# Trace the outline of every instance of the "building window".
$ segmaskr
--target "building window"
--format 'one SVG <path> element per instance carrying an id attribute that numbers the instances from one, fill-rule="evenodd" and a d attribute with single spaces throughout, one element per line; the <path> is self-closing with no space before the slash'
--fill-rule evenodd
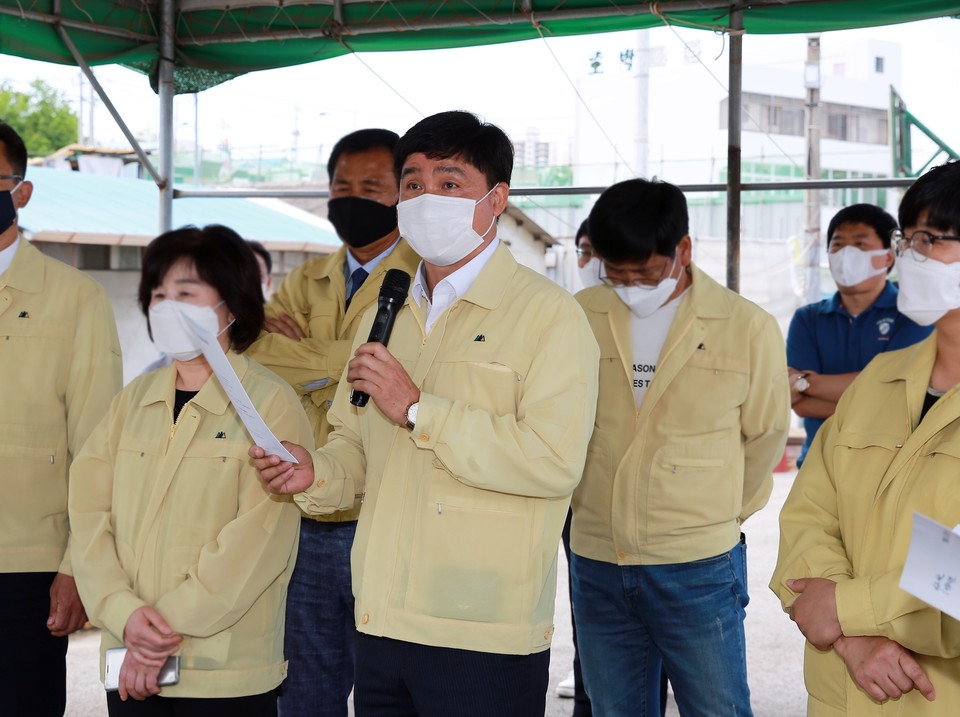
<path id="1" fill-rule="evenodd" d="M 847 123 L 848 117 L 844 114 L 828 114 L 827 131 L 827 137 L 842 140 L 847 140 Z"/>
<path id="2" fill-rule="evenodd" d="M 79 245 L 79 252 L 77 268 L 83 270 L 110 270 L 110 246 L 100 245 Z"/>
<path id="3" fill-rule="evenodd" d="M 879 56 L 875 57 L 875 72 L 878 74 L 884 74 L 884 58 Z"/>
<path id="4" fill-rule="evenodd" d="M 538 167 L 543 167 L 549 165 L 549 156 L 550 144 L 547 142 L 537 142 L 535 146 L 535 153 L 534 164 Z"/>
<path id="5" fill-rule="evenodd" d="M 514 142 L 514 152 L 515 156 L 519 161 L 521 165 L 525 164 L 525 155 L 526 149 L 525 144 L 522 140 L 518 142 Z"/>
<path id="6" fill-rule="evenodd" d="M 744 93 L 742 100 L 742 124 L 744 132 L 761 132 L 781 135 L 804 136 L 806 123 L 804 100 L 800 99 L 750 93 Z M 823 138 L 874 144 L 886 144 L 888 140 L 888 124 L 887 111 L 883 109 L 821 102 L 820 108 Z M 728 99 L 724 98 L 720 104 L 720 129 L 727 129 L 727 115 Z"/>
<path id="7" fill-rule="evenodd" d="M 131 271 L 139 271 L 141 267 L 142 248 L 133 246 L 114 246 L 110 248 L 110 268 L 114 270 Z"/>

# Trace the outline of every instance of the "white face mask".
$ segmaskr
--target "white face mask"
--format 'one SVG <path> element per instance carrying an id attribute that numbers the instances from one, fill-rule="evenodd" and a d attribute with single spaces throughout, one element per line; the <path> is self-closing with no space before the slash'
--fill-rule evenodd
<path id="1" fill-rule="evenodd" d="M 933 324 L 949 311 L 960 307 L 960 262 L 956 263 L 946 264 L 931 258 L 926 258 L 922 261 L 917 261 L 914 249 L 909 249 L 896 260 L 900 284 L 897 303 L 898 310 L 919 325 L 926 326 Z"/>
<path id="2" fill-rule="evenodd" d="M 846 246 L 839 250 L 828 254 L 828 259 L 831 273 L 837 285 L 844 287 L 851 287 L 861 283 L 872 277 L 886 272 L 886 267 L 876 268 L 872 262 L 873 258 L 887 255 L 890 251 L 885 249 L 865 251 L 853 246 Z"/>
<path id="3" fill-rule="evenodd" d="M 585 289 L 600 285 L 600 262 L 595 256 L 588 261 L 586 265 L 582 267 L 578 267 L 578 272 L 582 286 Z"/>
<path id="4" fill-rule="evenodd" d="M 157 349 L 174 360 L 188 361 L 199 356 L 202 352 L 198 338 L 187 322 L 185 316 L 206 331 L 218 337 L 232 325 L 233 321 L 221 330 L 215 309 L 224 303 L 223 300 L 215 306 L 200 306 L 172 300 L 165 300 L 149 307 L 149 320 L 153 341 Z"/>
<path id="5" fill-rule="evenodd" d="M 651 315 L 665 304 L 677 287 L 678 279 L 671 276 L 677 265 L 678 257 L 675 256 L 668 277 L 662 280 L 656 286 L 614 286 L 613 288 L 619 297 L 638 318 L 644 318 Z"/>
<path id="6" fill-rule="evenodd" d="M 397 206 L 398 225 L 400 233 L 423 260 L 437 266 L 449 266 L 461 260 L 482 244 L 483 237 L 474 230 L 473 223 L 476 206 L 491 194 L 496 185 L 479 200 L 425 193 L 414 198 L 400 202 Z M 483 234 L 488 233 L 495 223 L 495 216 L 490 225 Z"/>

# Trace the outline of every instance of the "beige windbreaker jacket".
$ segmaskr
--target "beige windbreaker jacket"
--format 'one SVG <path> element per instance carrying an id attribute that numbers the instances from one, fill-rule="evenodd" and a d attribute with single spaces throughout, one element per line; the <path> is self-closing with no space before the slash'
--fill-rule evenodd
<path id="1" fill-rule="evenodd" d="M 72 555 L 79 592 L 92 622 L 104 629 L 100 650 L 122 645 L 122 634 L 132 612 L 145 605 L 153 605 L 177 633 L 184 635 L 181 652 L 180 684 L 162 688 L 166 697 L 230 697 L 261 694 L 275 688 L 286 675 L 283 644 L 285 594 L 295 562 L 300 514 L 291 500 L 266 493 L 247 453 L 252 441 L 216 378 L 212 376 L 172 424 L 176 368 L 169 366 L 139 377 L 119 394 L 75 461 L 71 471 L 70 516 L 73 528 Z M 312 447 L 312 431 L 294 393 L 279 377 L 232 351 L 227 356 L 254 404 L 274 433 Z"/>
<path id="2" fill-rule="evenodd" d="M 68 475 L 70 464 L 122 385 L 121 356 L 113 311 L 105 290 L 89 276 L 46 256 L 22 237 L 11 265 L 0 278 L 0 455 L 4 497 L 0 504 L 0 572 L 60 572 L 72 575 L 67 547 L 69 531 L 67 511 Z"/>
<path id="3" fill-rule="evenodd" d="M 578 556 L 621 565 L 667 564 L 692 561 L 724 553 L 738 542 L 741 523 L 767 503 L 772 487 L 772 470 L 783 455 L 789 421 L 790 401 L 782 334 L 773 318 L 757 306 L 726 289 L 691 264 L 692 286 L 680 305 L 658 360 L 656 373 L 638 412 L 632 388 L 632 350 L 629 309 L 609 287 L 594 287 L 577 295 L 600 345 L 600 391 L 595 425 L 582 482 L 574 494 L 571 548 Z"/>
<path id="4" fill-rule="evenodd" d="M 928 703 L 916 689 L 883 705 L 877 703 L 853 682 L 841 658 L 832 650 L 821 652 L 807 644 L 805 655 L 805 682 L 809 694 L 808 715 L 819 717 L 898 715 L 905 717 L 953 717 L 960 706 L 960 622 L 898 588 L 908 549 L 915 510 L 950 527 L 960 521 L 960 387 L 951 388 L 930 410 L 921 423 L 919 417 L 936 354 L 936 332 L 920 344 L 877 356 L 845 392 L 834 415 L 819 431 L 780 515 L 781 536 L 778 562 L 770 586 L 788 610 L 796 597 L 785 585 L 787 578 L 822 577 L 837 581 L 836 603 L 844 635 L 881 635 L 911 649 L 936 689 L 936 700 Z"/>
<path id="5" fill-rule="evenodd" d="M 357 627 L 363 633 L 430 645 L 518 655 L 547 650 L 552 639 L 558 543 L 572 491 L 580 478 L 596 406 L 597 347 L 582 312 L 570 295 L 550 281 L 517 264 L 507 247 L 500 245 L 466 294 L 445 312 L 425 337 L 425 311 L 409 297 L 397 320 L 388 347 L 423 391 L 413 432 L 386 419 L 372 401 L 362 410 L 349 405 L 350 386 L 342 383 L 329 416 L 335 429 L 328 444 L 314 454 L 317 483 L 296 500 L 306 511 L 327 512 L 352 505 L 356 495 L 364 497 L 352 558 Z M 356 344 L 362 343 L 374 316 L 366 314 Z"/>
<path id="6" fill-rule="evenodd" d="M 331 429 L 327 415 L 349 359 L 361 319 L 367 308 L 376 303 L 386 271 L 394 268 L 401 269 L 412 276 L 421 260 L 402 238 L 390 254 L 381 261 L 352 298 L 349 308 L 345 310 L 345 289 L 344 268 L 347 250 L 344 246 L 330 256 L 309 259 L 286 276 L 266 307 L 267 316 L 276 317 L 281 311 L 294 319 L 306 334 L 306 338 L 297 341 L 280 334 L 264 332 L 246 354 L 278 374 L 292 386 L 299 396 L 313 428 L 315 445 L 324 446 Z M 361 507 L 357 504 L 346 510 L 313 518 L 331 521 L 356 521 Z"/>

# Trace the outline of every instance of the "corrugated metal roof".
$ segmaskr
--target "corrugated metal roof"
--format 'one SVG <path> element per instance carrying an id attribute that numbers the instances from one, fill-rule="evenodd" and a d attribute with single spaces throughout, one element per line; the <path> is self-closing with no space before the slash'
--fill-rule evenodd
<path id="1" fill-rule="evenodd" d="M 157 188 L 151 181 L 106 176 L 40 167 L 29 167 L 28 178 L 35 186 L 31 201 L 20 213 L 19 224 L 33 240 L 91 244 L 126 245 L 144 245 L 157 235 L 159 204 Z M 184 198 L 173 201 L 173 226 L 220 224 L 228 225 L 246 239 L 260 241 L 274 250 L 326 253 L 336 250 L 341 243 L 329 221 L 299 209 L 278 199 L 211 198 Z"/>

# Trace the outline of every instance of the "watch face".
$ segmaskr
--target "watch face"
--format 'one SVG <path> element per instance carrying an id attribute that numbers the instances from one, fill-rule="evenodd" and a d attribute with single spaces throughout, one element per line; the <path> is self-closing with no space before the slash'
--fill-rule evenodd
<path id="1" fill-rule="evenodd" d="M 418 410 L 418 403 L 414 403 L 408 408 L 407 413 L 407 419 L 409 423 L 416 423 L 416 421 Z"/>
<path id="2" fill-rule="evenodd" d="M 806 391 L 809 387 L 809 381 L 805 377 L 801 376 L 795 382 L 795 387 L 798 392 L 802 392 Z"/>

